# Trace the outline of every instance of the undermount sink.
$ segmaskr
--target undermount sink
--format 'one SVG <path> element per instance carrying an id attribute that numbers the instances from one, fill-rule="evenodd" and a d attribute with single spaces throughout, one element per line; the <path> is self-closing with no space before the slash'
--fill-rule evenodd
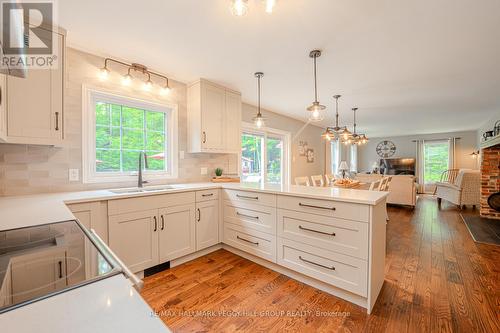
<path id="1" fill-rule="evenodd" d="M 170 185 L 163 185 L 161 186 L 155 186 L 139 188 L 128 188 L 120 189 L 110 190 L 110 192 L 118 194 L 128 193 L 132 193 L 153 192 L 162 191 L 179 188 L 178 187 Z"/>

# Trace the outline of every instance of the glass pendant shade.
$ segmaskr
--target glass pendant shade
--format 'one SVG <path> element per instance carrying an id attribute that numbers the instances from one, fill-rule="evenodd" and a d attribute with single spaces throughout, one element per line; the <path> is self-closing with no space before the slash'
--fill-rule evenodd
<path id="1" fill-rule="evenodd" d="M 349 131 L 346 126 L 342 132 L 341 131 L 341 136 L 344 141 L 346 141 L 350 139 L 352 135 L 350 131 Z"/>
<path id="2" fill-rule="evenodd" d="M 245 15 L 248 11 L 248 0 L 232 0 L 232 3 L 230 9 L 231 9 L 231 13 L 236 16 L 241 16 Z"/>
<path id="3" fill-rule="evenodd" d="M 109 71 L 107 67 L 104 67 L 100 69 L 99 74 L 99 78 L 102 80 L 106 80 L 108 78 L 109 74 L 110 71 Z"/>
<path id="4" fill-rule="evenodd" d="M 317 83 L 317 74 L 316 59 L 321 56 L 321 50 L 312 50 L 309 55 L 313 59 L 314 65 L 314 91 L 315 99 L 313 103 L 307 108 L 308 113 L 309 111 L 308 120 L 314 122 L 322 121 L 325 117 L 324 113 L 325 113 L 326 106 L 320 104 L 318 100 Z"/>
<path id="5" fill-rule="evenodd" d="M 265 119 L 261 116 L 263 115 L 259 114 L 257 116 L 253 118 L 254 125 L 258 128 L 266 127 L 265 126 Z"/>

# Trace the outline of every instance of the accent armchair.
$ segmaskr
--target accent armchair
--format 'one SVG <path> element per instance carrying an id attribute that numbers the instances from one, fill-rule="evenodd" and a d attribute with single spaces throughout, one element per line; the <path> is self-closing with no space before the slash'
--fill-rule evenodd
<path id="1" fill-rule="evenodd" d="M 453 183 L 445 182 L 440 182 L 436 183 L 436 194 L 439 206 L 443 199 L 457 205 L 461 208 L 467 205 L 471 205 L 474 207 L 480 204 L 480 172 L 477 170 L 473 170 L 461 169 L 455 179 Z"/>

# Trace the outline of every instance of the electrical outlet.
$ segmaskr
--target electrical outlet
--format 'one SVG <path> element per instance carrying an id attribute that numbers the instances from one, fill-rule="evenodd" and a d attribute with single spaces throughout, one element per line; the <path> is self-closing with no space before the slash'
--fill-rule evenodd
<path id="1" fill-rule="evenodd" d="M 68 175 L 69 177 L 69 181 L 79 181 L 79 169 L 69 169 Z"/>
<path id="2" fill-rule="evenodd" d="M 202 167 L 201 170 L 201 175 L 207 175 L 208 173 L 208 168 L 206 167 Z"/>

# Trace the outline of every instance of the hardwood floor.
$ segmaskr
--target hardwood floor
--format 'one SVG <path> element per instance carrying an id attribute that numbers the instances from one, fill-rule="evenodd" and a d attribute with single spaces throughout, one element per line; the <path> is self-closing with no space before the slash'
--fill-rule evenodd
<path id="1" fill-rule="evenodd" d="M 182 265 L 146 278 L 142 295 L 168 326 L 175 332 L 283 332 L 436 332 L 500 332 L 500 247 L 474 243 L 455 206 L 443 204 L 440 211 L 433 197 L 423 197 L 414 211 L 404 208 L 389 207 L 390 220 L 387 227 L 387 249 L 385 282 L 372 314 L 367 316 L 365 309 L 310 287 L 224 250 L 220 250 Z"/>

